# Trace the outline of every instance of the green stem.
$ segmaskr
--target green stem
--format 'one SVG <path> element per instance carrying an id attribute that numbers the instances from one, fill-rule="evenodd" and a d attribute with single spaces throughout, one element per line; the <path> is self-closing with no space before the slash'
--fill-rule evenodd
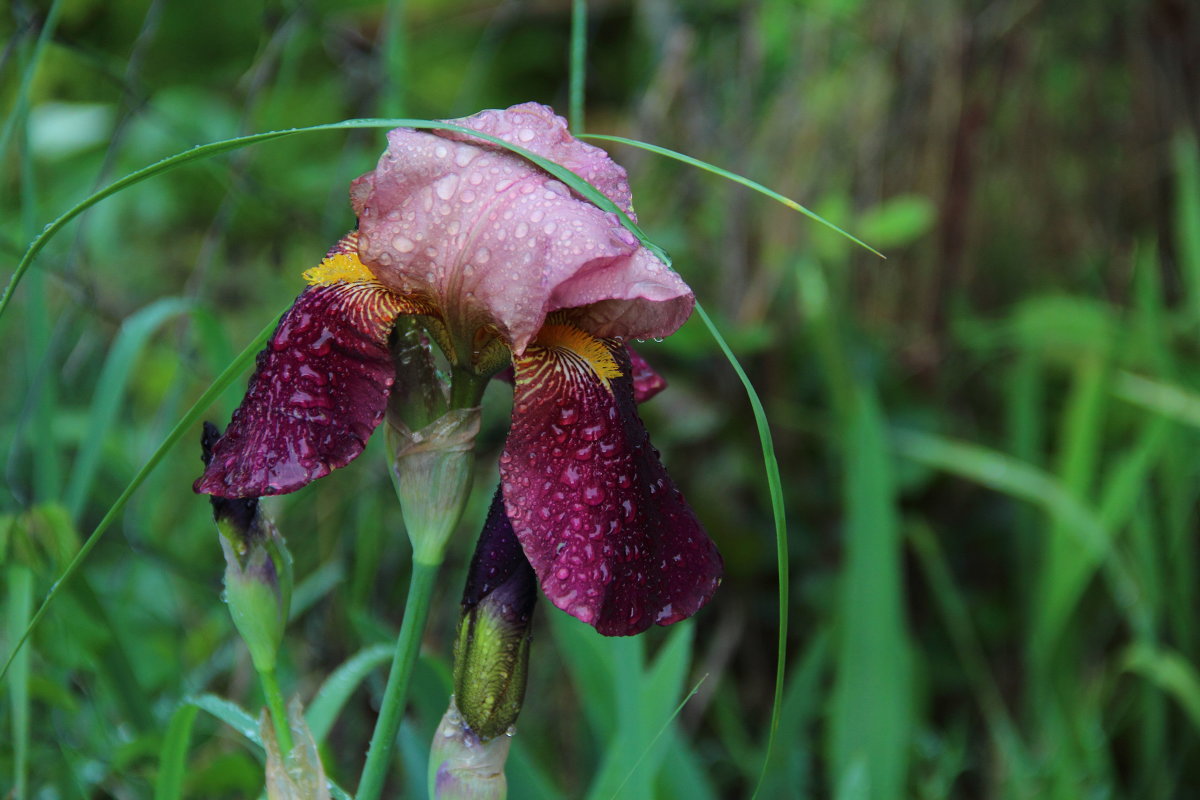
<path id="1" fill-rule="evenodd" d="M 587 14 L 586 0 L 573 0 L 571 26 L 569 83 L 569 113 L 570 127 L 573 134 L 578 135 L 584 131 L 584 100 L 586 76 L 586 36 Z"/>
<path id="2" fill-rule="evenodd" d="M 452 371 L 450 409 L 464 409 L 473 408 L 479 405 L 490 378 L 478 375 L 466 369 L 456 368 Z"/>
<path id="3" fill-rule="evenodd" d="M 377 800 L 381 795 L 392 750 L 402 719 L 409 685 L 429 611 L 431 595 L 440 563 L 426 563 L 414 560 L 407 602 L 380 711 L 356 794 L 356 800 Z"/>
<path id="4" fill-rule="evenodd" d="M 260 680 L 275 730 L 281 753 L 285 757 L 292 751 L 293 743 L 286 708 L 275 669 L 259 671 Z"/>

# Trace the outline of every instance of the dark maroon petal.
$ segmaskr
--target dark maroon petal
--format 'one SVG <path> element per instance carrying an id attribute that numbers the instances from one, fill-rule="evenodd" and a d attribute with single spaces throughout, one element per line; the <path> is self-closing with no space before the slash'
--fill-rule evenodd
<path id="1" fill-rule="evenodd" d="M 516 382 L 512 425 L 500 466 L 506 508 L 516 534 L 550 601 L 608 636 L 635 634 L 654 624 L 667 625 L 691 616 L 711 597 L 721 579 L 722 559 L 664 468 L 636 411 L 629 355 L 623 346 L 591 340 L 594 347 L 578 347 L 582 334 L 575 328 L 551 325 L 542 330 L 537 343 L 515 360 Z"/>
<path id="2" fill-rule="evenodd" d="M 382 419 L 394 373 L 386 341 L 397 314 L 412 311 L 410 302 L 372 282 L 352 282 L 306 288 L 280 322 L 268 346 L 259 354 L 247 393 L 224 436 L 214 446 L 210 464 L 194 486 L 196 492 L 226 497 L 253 497 L 289 493 L 349 462 L 361 453 L 370 434 Z"/>
<path id="3" fill-rule="evenodd" d="M 507 616 L 516 615 L 510 622 L 527 623 L 536 599 L 536 586 L 533 573 L 506 515 L 503 502 L 502 487 L 498 487 L 471 561 L 461 603 L 465 609 L 472 609 L 495 592 L 501 595 L 501 611 Z"/>
<path id="4" fill-rule="evenodd" d="M 644 358 L 631 347 L 626 347 L 630 359 L 634 398 L 635 402 L 640 404 L 650 399 L 666 388 L 667 384 L 664 378 L 655 371 Z"/>

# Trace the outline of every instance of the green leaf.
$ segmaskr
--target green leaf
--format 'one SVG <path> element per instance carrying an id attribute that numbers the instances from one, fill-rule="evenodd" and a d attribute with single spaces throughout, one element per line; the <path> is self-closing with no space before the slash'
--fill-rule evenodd
<path id="1" fill-rule="evenodd" d="M 857 390 L 848 429 L 845 476 L 846 552 L 839 606 L 839 645 L 831 713 L 831 771 L 838 780 L 838 795 L 885 799 L 905 796 L 913 723 L 912 657 L 905 629 L 900 537 L 894 485 L 882 414 L 871 391 L 860 386 Z"/>
<path id="2" fill-rule="evenodd" d="M 107 436 L 114 424 L 140 353 L 157 328 L 176 315 L 190 310 L 193 302 L 178 298 L 162 298 L 136 312 L 125 320 L 108 354 L 98 379 L 85 432 L 67 490 L 65 503 L 73 520 L 78 520 L 90 491 L 103 451 Z"/>
<path id="3" fill-rule="evenodd" d="M 183 797 L 183 790 L 187 772 L 187 758 L 193 725 L 200 707 L 189 702 L 180 705 L 173 714 L 163 741 L 159 759 L 159 771 L 155 785 L 154 800 L 177 800 Z"/>
<path id="4" fill-rule="evenodd" d="M 355 690 L 375 668 L 389 661 L 393 648 L 389 645 L 377 645 L 362 650 L 337 668 L 322 684 L 308 708 L 305 715 L 309 728 L 315 741 L 320 744 L 324 741 L 344 705 Z"/>

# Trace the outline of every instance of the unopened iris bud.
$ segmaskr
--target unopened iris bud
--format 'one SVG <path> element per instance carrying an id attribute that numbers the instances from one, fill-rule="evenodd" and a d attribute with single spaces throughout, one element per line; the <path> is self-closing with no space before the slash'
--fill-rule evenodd
<path id="1" fill-rule="evenodd" d="M 262 513 L 257 498 L 225 498 L 210 496 L 213 512 L 226 562 L 225 582 L 225 598 L 235 625 L 246 644 L 256 669 L 260 673 L 274 669 L 289 611 L 293 579 L 291 556 L 273 522 Z M 215 426 L 206 421 L 202 441 L 204 463 L 209 464 L 213 445 L 221 434 Z"/>
<path id="2" fill-rule="evenodd" d="M 414 549 L 414 559 L 425 564 L 441 564 L 447 540 L 457 526 L 469 496 L 474 464 L 473 454 L 475 439 L 480 429 L 481 409 L 476 408 L 452 409 L 415 432 L 396 420 L 389 427 L 389 446 L 392 453 L 392 472 L 406 527 Z"/>
<path id="3" fill-rule="evenodd" d="M 517 718 L 523 701 L 531 636 L 531 618 L 537 595 L 536 577 L 517 540 L 504 509 L 502 494 L 498 488 L 470 566 L 463 598 L 463 612 L 454 649 L 454 681 L 456 702 L 465 722 L 480 739 L 485 741 L 505 733 Z"/>

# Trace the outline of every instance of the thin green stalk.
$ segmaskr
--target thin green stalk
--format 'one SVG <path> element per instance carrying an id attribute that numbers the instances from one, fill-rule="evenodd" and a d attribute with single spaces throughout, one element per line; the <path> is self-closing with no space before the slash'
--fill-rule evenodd
<path id="1" fill-rule="evenodd" d="M 577 136 L 582 134 L 585 128 L 584 105 L 586 78 L 586 51 L 587 7 L 586 0 L 573 0 L 571 24 L 569 79 L 569 117 L 571 132 Z"/>
<path id="2" fill-rule="evenodd" d="M 293 743 L 286 708 L 275 669 L 259 671 L 260 681 L 270 713 L 281 752 L 285 756 L 292 751 Z"/>
<path id="3" fill-rule="evenodd" d="M 754 793 L 756 797 L 765 779 L 781 717 L 786 659 L 790 583 L 786 517 L 781 478 L 767 416 L 755 388 L 731 349 L 702 306 L 697 302 L 695 311 L 707 328 L 742 383 L 750 403 L 759 436 L 775 527 L 778 590 L 778 633 L 775 683 L 770 726 L 762 766 Z"/>
<path id="4" fill-rule="evenodd" d="M 383 40 L 384 94 L 383 101 L 384 113 L 388 116 L 399 116 L 404 113 L 407 100 L 407 42 L 405 22 L 405 0 L 391 0 L 387 4 L 383 20 L 382 32 Z"/>
<path id="5" fill-rule="evenodd" d="M 356 794 L 356 800 L 378 800 L 382 793 L 393 748 L 402 719 L 412 672 L 419 652 L 421 638 L 428 616 L 431 597 L 440 563 L 432 564 L 414 560 L 404 615 L 397 641 L 380 711 Z"/>
<path id="6" fill-rule="evenodd" d="M 8 678 L 13 742 L 13 785 L 11 797 L 15 800 L 24 800 L 27 794 L 29 734 L 30 730 L 29 705 L 29 655 L 26 651 L 15 664 Z M 33 585 L 33 575 L 31 570 L 23 564 L 11 564 L 7 571 L 7 628 L 10 639 L 16 637 L 28 624 L 32 605 Z"/>

